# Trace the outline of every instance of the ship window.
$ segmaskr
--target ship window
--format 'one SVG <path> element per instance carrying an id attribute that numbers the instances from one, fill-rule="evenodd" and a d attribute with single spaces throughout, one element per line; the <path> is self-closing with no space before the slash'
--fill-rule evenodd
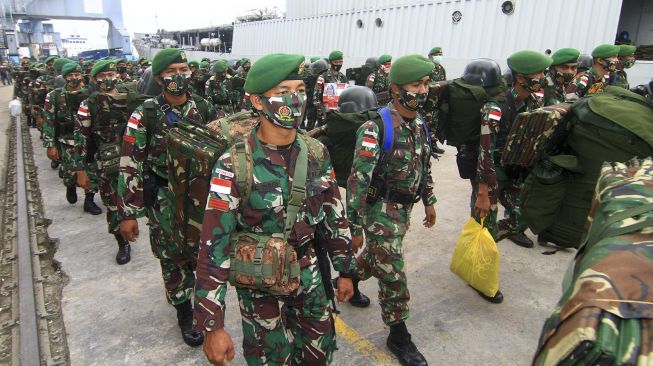
<path id="1" fill-rule="evenodd" d="M 504 14 L 509 15 L 513 14 L 514 10 L 514 5 L 513 1 L 504 1 L 501 6 L 501 9 Z"/>
<path id="2" fill-rule="evenodd" d="M 380 18 L 376 18 L 375 23 L 376 26 L 380 28 L 381 27 L 383 26 L 383 20 Z"/>
<path id="3" fill-rule="evenodd" d="M 359 18 L 356 22 L 357 27 L 360 29 L 362 29 L 364 24 L 363 25 L 363 21 L 360 19 Z"/>

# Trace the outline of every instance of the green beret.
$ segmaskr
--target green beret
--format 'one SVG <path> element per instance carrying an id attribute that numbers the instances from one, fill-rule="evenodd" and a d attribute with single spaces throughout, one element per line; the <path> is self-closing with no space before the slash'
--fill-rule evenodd
<path id="1" fill-rule="evenodd" d="M 574 48 L 562 48 L 554 53 L 552 56 L 553 61 L 551 65 L 559 65 L 569 63 L 577 63 L 580 55 L 580 51 Z"/>
<path id="2" fill-rule="evenodd" d="M 528 75 L 538 73 L 543 71 L 550 66 L 553 61 L 550 57 L 538 52 L 530 50 L 523 50 L 512 54 L 508 59 L 507 63 L 510 69 L 517 73 Z"/>
<path id="3" fill-rule="evenodd" d="M 313 63 L 321 59 L 321 57 L 319 56 L 314 56 L 310 58 L 310 62 Z"/>
<path id="4" fill-rule="evenodd" d="M 205 61 L 201 61 L 199 64 L 199 67 L 202 68 L 207 68 L 205 67 L 209 66 L 209 62 Z"/>
<path id="5" fill-rule="evenodd" d="M 67 74 L 75 72 L 80 73 L 82 72 L 81 68 L 77 63 L 73 62 L 69 62 L 63 66 L 61 71 L 61 75 L 65 77 Z"/>
<path id="6" fill-rule="evenodd" d="M 613 57 L 618 55 L 620 51 L 620 47 L 612 44 L 604 44 L 597 46 L 592 52 L 592 57 L 597 58 L 608 58 Z"/>
<path id="7" fill-rule="evenodd" d="M 201 62 L 205 62 L 210 63 L 211 60 L 209 59 L 211 58 L 205 57 L 201 59 Z"/>
<path id="8" fill-rule="evenodd" d="M 632 45 L 621 45 L 619 46 L 620 50 L 618 56 L 622 57 L 629 56 L 634 54 L 636 50 L 636 47 Z"/>
<path id="9" fill-rule="evenodd" d="M 431 49 L 428 55 L 431 56 L 436 54 L 442 52 L 442 48 L 438 46 L 436 46 Z"/>
<path id="10" fill-rule="evenodd" d="M 94 61 L 92 60 L 88 60 L 90 61 L 85 61 L 84 64 L 84 66 L 88 66 L 88 65 L 92 66 L 94 63 Z"/>
<path id="11" fill-rule="evenodd" d="M 193 60 L 193 61 L 188 62 L 188 66 L 191 67 L 195 67 L 199 68 L 199 66 L 200 66 L 198 61 Z"/>
<path id="12" fill-rule="evenodd" d="M 336 51 L 333 51 L 329 54 L 328 59 L 330 61 L 342 60 L 343 58 L 343 52 L 338 50 L 334 50 Z"/>
<path id="13" fill-rule="evenodd" d="M 117 58 L 115 62 L 118 63 L 126 63 L 129 61 L 125 58 L 119 58 L 118 60 Z"/>
<path id="14" fill-rule="evenodd" d="M 58 58 L 60 57 L 56 55 L 52 55 L 52 56 L 47 57 L 45 61 L 45 65 L 46 64 L 57 59 Z"/>
<path id="15" fill-rule="evenodd" d="M 152 61 L 152 75 L 158 75 L 170 65 L 176 63 L 183 63 L 187 62 L 186 54 L 183 50 L 176 48 L 167 48 L 157 52 Z"/>
<path id="16" fill-rule="evenodd" d="M 226 71 L 227 69 L 227 62 L 223 60 L 217 60 L 212 67 L 212 71 L 214 74 L 217 73 L 221 73 Z"/>
<path id="17" fill-rule="evenodd" d="M 435 66 L 432 62 L 422 55 L 407 55 L 399 58 L 394 62 L 390 72 L 389 79 L 391 83 L 398 85 L 403 85 L 417 81 L 431 73 Z"/>
<path id="18" fill-rule="evenodd" d="M 239 60 L 239 64 L 242 65 L 246 64 L 246 63 L 250 62 L 250 59 L 244 57 Z"/>
<path id="19" fill-rule="evenodd" d="M 138 63 L 142 65 L 143 64 L 149 62 L 148 58 L 144 56 L 143 56 L 139 58 Z"/>
<path id="20" fill-rule="evenodd" d="M 271 89 L 283 81 L 288 79 L 297 80 L 302 80 L 301 74 L 305 59 L 303 55 L 275 53 L 277 54 L 269 54 L 261 58 L 253 64 L 247 76 L 244 87 L 245 91 L 252 94 L 261 94 Z"/>
<path id="21" fill-rule="evenodd" d="M 69 62 L 71 62 L 72 61 L 66 58 L 57 58 L 54 62 L 52 68 L 53 66 L 53 69 L 60 73 L 62 69 L 63 66 Z"/>
<path id="22" fill-rule="evenodd" d="M 116 71 L 116 65 L 115 61 L 111 60 L 103 60 L 96 62 L 92 69 L 90 75 L 92 77 L 96 77 L 97 74 L 101 72 Z"/>
<path id="23" fill-rule="evenodd" d="M 383 54 L 378 58 L 378 62 L 381 64 L 388 63 L 392 61 L 392 56 L 387 54 Z"/>

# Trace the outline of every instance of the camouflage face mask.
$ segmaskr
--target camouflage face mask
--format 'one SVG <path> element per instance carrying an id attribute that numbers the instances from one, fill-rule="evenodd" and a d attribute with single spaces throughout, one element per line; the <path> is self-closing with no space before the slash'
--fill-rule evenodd
<path id="1" fill-rule="evenodd" d="M 98 84 L 103 91 L 105 92 L 109 92 L 114 89 L 117 83 L 117 79 L 113 78 L 108 78 L 107 76 L 107 78 L 100 80 L 98 80 Z"/>
<path id="2" fill-rule="evenodd" d="M 623 65 L 625 69 L 628 69 L 634 66 L 636 61 L 634 58 L 629 58 L 624 61 Z"/>
<path id="3" fill-rule="evenodd" d="M 190 80 L 190 74 L 185 74 L 179 73 L 172 76 L 166 77 L 161 77 L 163 84 L 163 89 L 167 92 L 173 95 L 178 96 L 185 94 L 187 92 Z"/>
<path id="4" fill-rule="evenodd" d="M 602 59 L 599 63 L 603 69 L 607 71 L 612 72 L 616 71 L 616 62 L 611 60 L 606 59 Z"/>
<path id="5" fill-rule="evenodd" d="M 400 96 L 399 101 L 401 105 L 410 110 L 415 111 L 421 107 L 426 101 L 428 96 L 427 93 L 414 93 L 406 91 L 405 89 L 400 87 Z"/>
<path id="6" fill-rule="evenodd" d="M 561 86 L 565 86 L 569 85 L 575 76 L 575 74 L 570 73 L 566 73 L 557 71 L 556 74 L 556 82 Z"/>
<path id="7" fill-rule="evenodd" d="M 535 93 L 543 90 L 543 86 L 544 86 L 546 82 L 545 78 L 531 78 L 527 75 L 523 75 L 523 78 L 527 81 L 524 83 L 519 84 L 526 90 L 530 93 Z"/>
<path id="8" fill-rule="evenodd" d="M 263 104 L 263 113 L 271 123 L 283 128 L 290 129 L 298 129 L 303 119 L 306 103 L 306 97 L 305 93 L 293 92 L 281 96 L 269 97 L 259 96 Z"/>

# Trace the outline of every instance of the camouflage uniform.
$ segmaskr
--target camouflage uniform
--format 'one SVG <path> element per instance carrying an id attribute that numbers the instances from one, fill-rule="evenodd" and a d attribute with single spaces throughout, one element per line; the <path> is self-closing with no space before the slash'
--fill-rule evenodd
<path id="1" fill-rule="evenodd" d="M 630 89 L 629 87 L 629 83 L 627 78 L 627 74 L 625 70 L 617 70 L 616 73 L 616 83 L 615 85 L 626 89 Z"/>
<path id="2" fill-rule="evenodd" d="M 379 161 L 381 151 L 378 140 L 379 128 L 375 122 L 369 120 L 359 128 L 351 173 L 348 179 L 347 190 L 347 213 L 354 237 L 365 233 L 367 245 L 357 260 L 359 280 L 365 280 L 373 276 L 379 280 L 379 298 L 384 324 L 391 325 L 405 321 L 409 316 L 408 302 L 410 298 L 404 266 L 402 242 L 409 225 L 410 216 L 413 205 L 387 202 L 382 199 L 370 204 L 366 200 L 374 169 Z M 409 122 L 404 121 L 391 104 L 390 107 L 394 128 L 394 149 L 387 165 L 387 186 L 397 192 L 410 195 L 417 195 L 420 187 L 424 186 L 421 196 L 424 205 L 433 205 L 436 201 L 433 191 L 430 163 L 430 144 L 421 120 L 417 117 Z"/>
<path id="3" fill-rule="evenodd" d="M 251 109 L 251 105 L 249 101 L 249 94 L 244 91 L 244 85 L 247 75 L 242 70 L 236 74 L 236 75 L 229 79 L 229 90 L 231 95 L 231 99 L 234 111 L 235 114 L 243 109 Z"/>
<path id="4" fill-rule="evenodd" d="M 435 94 L 429 93 L 429 100 L 420 108 L 419 112 L 423 117 L 429 128 L 431 135 L 432 142 L 435 147 L 438 140 L 437 137 L 442 127 L 439 125 L 438 114 L 437 110 L 439 103 L 436 99 Z M 436 83 L 446 81 L 446 72 L 443 66 L 439 63 L 433 62 L 435 66 L 429 77 L 430 81 L 430 86 L 433 87 Z"/>
<path id="5" fill-rule="evenodd" d="M 521 216 L 520 207 L 520 196 L 522 183 L 520 177 L 510 174 L 503 168 L 499 166 L 495 166 L 499 189 L 498 200 L 505 209 L 502 224 L 504 230 L 511 234 L 516 234 L 524 232 L 528 227 Z M 519 113 L 531 111 L 544 106 L 544 92 L 536 93 L 531 93 L 526 100 L 521 100 L 516 89 L 512 87 L 507 90 L 506 95 L 508 101 L 507 110 L 503 109 L 500 124 L 499 134 L 497 138 L 494 162 L 500 162 L 503 149 L 507 141 L 506 140 L 512 124 Z"/>
<path id="6" fill-rule="evenodd" d="M 47 94 L 45 101 L 45 121 L 43 127 L 43 146 L 46 148 L 56 147 L 60 153 L 61 167 L 63 174 L 63 182 L 66 187 L 73 187 L 77 185 L 77 170 L 84 170 L 82 166 L 78 166 L 75 156 L 76 150 L 74 132 L 75 120 L 79 105 L 86 95 L 86 90 L 83 88 L 76 92 L 70 92 L 65 90 L 65 88 L 58 88 Z M 96 192 L 98 183 L 97 176 L 97 170 L 94 166 L 88 165 L 86 171 L 90 181 L 90 188 L 89 192 Z"/>
<path id="7" fill-rule="evenodd" d="M 481 108 L 481 119 L 480 138 L 478 150 L 478 162 L 476 178 L 471 180 L 472 190 L 470 202 L 471 214 L 480 224 L 481 218 L 475 213 L 475 207 L 478 196 L 478 192 L 479 184 L 487 184 L 490 207 L 489 211 L 484 221 L 484 225 L 490 232 L 496 241 L 498 232 L 497 225 L 497 220 L 499 189 L 498 185 L 495 160 L 494 159 L 496 148 L 497 133 L 502 113 L 501 108 L 496 102 L 488 102 Z"/>
<path id="8" fill-rule="evenodd" d="M 306 191 L 307 197 L 301 208 L 287 242 L 298 250 L 301 265 L 300 286 L 296 294 L 289 296 L 276 296 L 257 290 L 236 287 L 242 317 L 244 357 L 249 365 L 322 365 L 330 363 L 335 346 L 334 325 L 312 243 L 317 223 L 324 223 L 329 238 L 326 246 L 336 272 L 354 272 L 355 264 L 351 250 L 349 227 L 326 147 L 314 141 L 322 151 L 309 151 Z M 230 270 L 230 235 L 235 232 L 253 232 L 267 235 L 284 232 L 285 209 L 289 196 L 289 183 L 293 175 L 300 149 L 298 141 L 288 148 L 280 148 L 262 143 L 253 131 L 246 139 L 252 151 L 254 186 L 246 204 L 242 204 L 236 174 L 232 166 L 232 157 L 229 152 L 222 155 L 213 169 L 213 178 L 225 179 L 231 186 L 229 193 L 211 191 L 205 214 L 197 269 L 195 318 L 196 330 L 211 331 L 224 328 L 225 297 Z"/>
<path id="9" fill-rule="evenodd" d="M 330 69 L 318 76 L 314 87 L 313 96 L 313 104 L 315 108 L 317 115 L 317 125 L 321 124 L 322 118 L 323 115 L 326 111 L 323 105 L 323 95 L 325 84 L 334 83 L 347 83 L 348 81 L 347 77 L 343 73 L 334 71 L 331 67 Z"/>
<path id="10" fill-rule="evenodd" d="M 167 151 L 167 134 L 174 125 L 170 118 L 193 120 L 197 123 L 204 124 L 213 119 L 215 113 L 212 106 L 203 99 L 197 103 L 206 103 L 205 108 L 198 108 L 195 101 L 189 96 L 185 105 L 169 107 L 168 111 L 169 119 L 160 108 L 165 102 L 162 94 L 158 97 L 147 100 L 132 113 L 123 138 L 118 181 L 118 212 L 121 220 L 132 219 L 147 215 L 150 228 L 150 243 L 153 254 L 160 262 L 168 300 L 173 306 L 191 300 L 197 252 L 192 248 L 179 248 L 172 239 L 172 216 L 171 207 L 172 197 L 167 185 L 168 174 Z M 153 207 L 144 207 L 143 181 L 144 173 L 149 173 L 156 177 L 158 188 Z M 156 121 L 146 121 L 146 112 L 145 107 L 151 101 L 155 104 Z M 148 131 L 147 123 L 155 127 L 153 131 Z M 207 116 L 200 113 L 203 109 L 208 111 Z"/>
<path id="11" fill-rule="evenodd" d="M 232 106 L 231 106 L 229 97 L 230 97 L 226 79 L 221 79 L 216 75 L 212 75 L 207 81 L 205 87 L 205 94 L 208 100 L 212 102 L 216 110 L 223 110 L 227 114 L 233 113 Z"/>
<path id="12" fill-rule="evenodd" d="M 124 83 L 133 82 L 134 80 L 130 74 L 126 72 L 127 73 L 122 74 L 118 74 L 119 82 Z"/>
<path id="13" fill-rule="evenodd" d="M 435 82 L 444 81 L 446 80 L 446 71 L 444 67 L 441 64 L 434 62 L 435 67 L 434 68 L 430 75 L 430 78 L 431 82 Z"/>
<path id="14" fill-rule="evenodd" d="M 590 68 L 587 72 L 579 74 L 574 78 L 566 90 L 566 100 L 572 102 L 588 94 L 602 93 L 605 87 L 609 84 L 610 74 L 606 73 L 603 77 L 597 73 L 594 68 Z"/>
<path id="15" fill-rule="evenodd" d="M 387 98 L 389 98 L 389 82 L 388 75 L 380 70 L 376 70 L 375 72 L 369 75 L 366 82 L 366 86 L 371 89 L 376 95 L 379 100 L 379 104 L 387 104 L 389 101 L 389 99 L 383 100 L 379 99 L 378 97 L 381 93 L 387 94 Z M 382 95 L 382 96 L 386 97 L 386 95 Z"/>
<path id="16" fill-rule="evenodd" d="M 544 89 L 544 105 L 547 106 L 563 103 L 565 100 L 565 92 L 564 87 L 557 82 L 554 73 L 549 72 L 546 77 L 546 85 Z"/>

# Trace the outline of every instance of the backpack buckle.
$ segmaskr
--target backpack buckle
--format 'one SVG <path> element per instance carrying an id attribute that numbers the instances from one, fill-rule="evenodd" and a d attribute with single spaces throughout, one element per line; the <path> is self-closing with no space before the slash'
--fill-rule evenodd
<path id="1" fill-rule="evenodd" d="M 297 187 L 293 185 L 292 189 L 290 193 L 289 201 L 289 205 L 300 206 L 302 202 L 304 199 L 306 191 L 304 187 Z"/>

